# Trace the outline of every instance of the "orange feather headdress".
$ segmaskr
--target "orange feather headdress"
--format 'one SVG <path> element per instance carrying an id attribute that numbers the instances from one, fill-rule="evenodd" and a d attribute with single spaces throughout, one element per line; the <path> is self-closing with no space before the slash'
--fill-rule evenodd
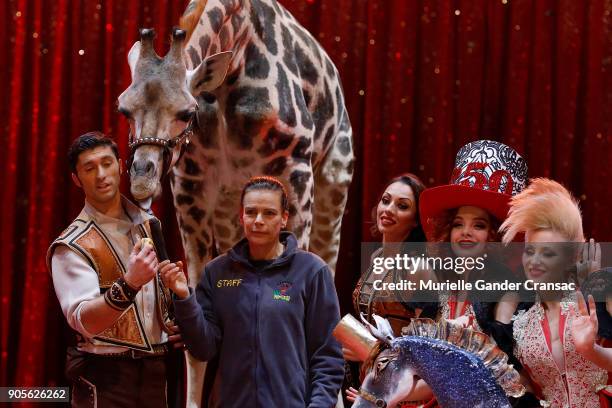
<path id="1" fill-rule="evenodd" d="M 577 201 L 564 186 L 553 180 L 545 178 L 536 178 L 531 180 L 531 184 L 517 195 L 511 198 L 508 216 L 499 229 L 503 234 L 502 242 L 507 243 L 511 242 L 517 234 L 529 231 L 546 230 L 553 230 L 564 236 L 570 242 L 584 242 L 581 213 Z"/>

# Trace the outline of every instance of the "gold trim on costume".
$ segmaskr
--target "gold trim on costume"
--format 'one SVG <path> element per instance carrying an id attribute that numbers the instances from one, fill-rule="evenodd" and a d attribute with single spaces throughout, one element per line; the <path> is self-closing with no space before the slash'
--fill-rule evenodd
<path id="1" fill-rule="evenodd" d="M 124 268 L 109 242 L 105 238 L 103 232 L 98 228 L 96 224 L 92 221 L 87 227 L 72 243 L 77 245 L 86 251 L 90 256 L 94 264 L 94 269 L 98 272 L 99 283 L 101 288 L 108 288 L 120 277 L 124 274 Z"/>
<path id="2" fill-rule="evenodd" d="M 94 337 L 97 339 L 114 344 L 151 351 L 152 350 L 140 323 L 134 303 L 120 316 L 120 317 L 112 326 L 96 336 Z"/>
<path id="3" fill-rule="evenodd" d="M 126 269 L 116 251 L 97 223 L 83 210 L 78 218 L 63 232 L 61 236 L 52 243 L 47 252 L 47 262 L 48 268 L 51 272 L 51 259 L 56 248 L 61 245 L 66 246 L 84 258 L 98 275 L 99 285 L 102 293 L 110 287 L 117 279 L 125 274 Z M 151 343 L 147 336 L 139 314 L 137 304 L 133 302 L 113 325 L 92 339 L 94 344 L 122 346 L 145 351 L 152 351 Z M 156 303 L 172 301 L 166 288 L 162 289 L 163 296 L 157 287 Z M 138 227 L 145 236 L 150 237 L 150 229 L 139 225 Z M 156 286 L 163 286 L 156 276 Z M 167 320 L 167 306 L 162 309 Z M 156 304 L 159 314 L 161 308 Z"/>

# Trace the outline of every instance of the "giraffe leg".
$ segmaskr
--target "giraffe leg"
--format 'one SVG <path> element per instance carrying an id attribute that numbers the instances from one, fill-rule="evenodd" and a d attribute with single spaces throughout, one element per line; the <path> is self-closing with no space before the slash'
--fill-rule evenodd
<path id="1" fill-rule="evenodd" d="M 344 143 L 334 143 L 320 164 L 315 173 L 313 223 L 309 249 L 327 262 L 331 270 L 335 271 L 339 248 L 341 223 L 347 199 L 349 186 L 352 179 L 354 159 L 351 140 L 351 127 L 341 128 L 337 136 L 336 141 L 343 139 Z"/>
<path id="2" fill-rule="evenodd" d="M 187 372 L 187 393 L 186 404 L 187 408 L 199 408 L 201 404 L 203 388 L 204 377 L 207 364 L 196 359 L 186 350 Z M 198 257 L 198 243 L 197 238 L 185 237 L 185 233 L 182 233 L 183 237 L 183 243 L 187 260 L 188 267 L 189 285 L 194 289 L 199 281 L 199 276 L 203 270 L 204 265 L 212 258 L 208 255 L 204 258 Z M 212 254 L 212 241 L 207 247 L 207 254 Z"/>
<path id="3" fill-rule="evenodd" d="M 210 197 L 205 190 L 204 184 L 201 180 L 176 177 L 172 184 L 175 207 L 187 264 L 187 270 L 190 287 L 195 288 L 200 280 L 200 276 L 206 263 L 211 260 L 213 252 L 213 236 L 212 229 L 213 211 L 205 206 L 205 202 L 201 197 Z M 198 408 L 201 404 L 204 378 L 206 363 L 194 358 L 186 351 L 187 371 L 187 389 L 186 404 L 187 408 Z"/>
<path id="4" fill-rule="evenodd" d="M 347 200 L 349 189 L 353 174 L 354 158 L 352 146 L 352 132 L 345 112 L 345 123 L 340 128 L 336 140 L 341 140 L 345 143 L 335 143 L 315 172 L 314 189 L 313 222 L 309 245 L 309 249 L 318 255 L 327 263 L 334 275 L 338 256 L 341 232 L 341 224 Z M 339 392 L 336 408 L 344 408 L 342 388 Z"/>
<path id="5" fill-rule="evenodd" d="M 220 186 L 218 190 L 215 209 L 213 215 L 213 228 L 216 246 L 219 254 L 225 253 L 227 251 L 243 237 L 243 230 L 239 220 L 241 188 L 243 183 L 238 182 L 234 185 L 230 186 Z"/>
<path id="6" fill-rule="evenodd" d="M 204 218 L 198 228 L 202 231 L 203 238 L 207 238 L 206 243 L 206 258 L 202 260 L 199 256 L 202 249 L 198 241 L 192 241 L 185 243 L 186 253 L 190 252 L 195 259 L 189 266 L 190 285 L 195 288 L 206 263 L 212 258 L 213 250 L 213 236 L 218 253 L 223 253 L 230 249 L 242 236 L 242 230 L 238 221 L 239 202 L 241 190 L 230 190 L 225 187 L 214 186 L 214 191 L 203 192 L 207 203 L 217 203 L 206 208 Z M 196 359 L 187 352 L 187 408 L 199 408 L 202 397 L 204 378 L 207 366 L 207 362 L 202 362 Z M 192 213 L 197 211 L 191 209 Z"/>
<path id="7" fill-rule="evenodd" d="M 186 350 L 187 372 L 187 408 L 199 408 L 201 404 L 205 372 L 207 363 L 197 360 Z M 206 256 L 201 259 L 198 253 L 202 249 L 200 242 L 196 239 L 186 240 L 183 237 L 183 242 L 188 265 L 189 284 L 193 289 L 197 284 L 205 264 L 211 259 L 211 255 L 213 251 L 212 238 L 205 244 L 206 252 Z M 204 221 L 208 223 L 212 221 L 212 217 Z"/>
<path id="8" fill-rule="evenodd" d="M 191 287 L 195 288 L 200 280 L 200 276 L 207 262 L 211 260 L 213 251 L 212 226 L 212 216 L 204 218 L 203 223 L 206 227 L 201 232 L 209 231 L 208 235 L 211 239 L 205 243 L 206 254 L 204 258 L 200 257 L 202 249 L 200 241 L 185 243 L 185 252 L 188 259 L 188 265 L 189 283 Z M 203 391 L 204 379 L 207 363 L 196 359 L 188 352 L 186 352 L 187 360 L 187 408 L 200 408 Z"/>
<path id="9" fill-rule="evenodd" d="M 286 185 L 288 187 L 289 207 L 290 218 L 287 229 L 294 233 L 298 242 L 298 247 L 307 250 L 309 245 L 310 234 L 313 222 L 312 217 L 312 207 L 314 191 L 314 183 L 312 169 L 300 164 L 287 169 L 284 175 L 284 179 L 289 181 Z"/>

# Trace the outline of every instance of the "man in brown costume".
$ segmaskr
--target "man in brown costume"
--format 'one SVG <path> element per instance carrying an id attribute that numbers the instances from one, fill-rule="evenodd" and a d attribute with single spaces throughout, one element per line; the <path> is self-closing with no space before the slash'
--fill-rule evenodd
<path id="1" fill-rule="evenodd" d="M 134 205 L 119 193 L 120 176 L 122 169 L 116 144 L 99 132 L 91 132 L 77 138 L 71 146 L 68 154 L 74 183 L 85 192 L 85 204 L 83 210 L 50 246 L 47 259 L 57 297 L 69 326 L 77 332 L 78 345 L 68 349 L 66 375 L 73 382 L 71 402 L 73 407 L 145 407 L 166 407 L 166 356 L 169 351 L 168 342 L 178 340 L 181 336 L 168 334 L 168 293 L 157 277 L 158 260 L 151 240 L 142 240 L 151 236 L 150 223 L 154 218 Z"/>

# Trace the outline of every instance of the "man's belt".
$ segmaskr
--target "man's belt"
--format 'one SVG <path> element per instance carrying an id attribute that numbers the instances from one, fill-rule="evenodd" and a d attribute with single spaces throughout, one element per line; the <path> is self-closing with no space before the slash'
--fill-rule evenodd
<path id="1" fill-rule="evenodd" d="M 125 351 L 120 353 L 114 353 L 98 354 L 99 356 L 124 358 L 135 359 L 151 358 L 165 356 L 168 352 L 170 348 L 169 343 L 164 343 L 160 344 L 153 344 L 152 346 L 153 352 L 147 352 L 139 350 L 131 349 Z"/>

